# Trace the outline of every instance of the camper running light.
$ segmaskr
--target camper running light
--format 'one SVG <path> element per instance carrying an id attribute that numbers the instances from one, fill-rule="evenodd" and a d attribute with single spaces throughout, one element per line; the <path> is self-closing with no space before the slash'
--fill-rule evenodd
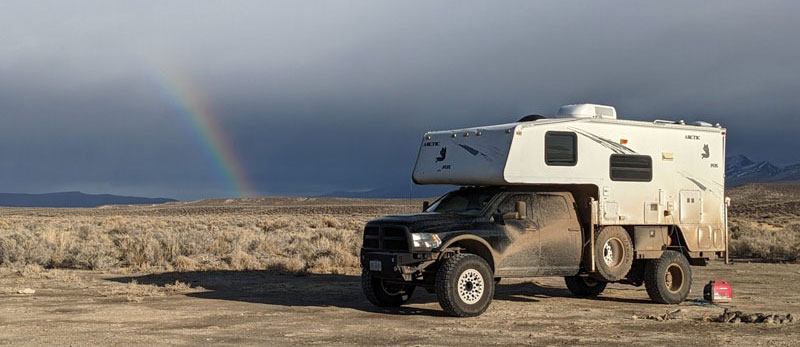
<path id="1" fill-rule="evenodd" d="M 413 247 L 419 249 L 432 249 L 437 247 L 441 245 L 441 239 L 436 234 L 428 233 L 412 233 Z"/>

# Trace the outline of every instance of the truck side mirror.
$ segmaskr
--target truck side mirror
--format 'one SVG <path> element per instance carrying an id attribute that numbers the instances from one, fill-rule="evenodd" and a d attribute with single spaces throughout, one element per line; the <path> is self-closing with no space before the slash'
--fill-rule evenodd
<path id="1" fill-rule="evenodd" d="M 506 220 L 519 220 L 519 213 L 517 212 L 509 212 L 501 214 L 500 213 L 501 220 L 505 221 Z"/>
<path id="2" fill-rule="evenodd" d="M 518 219 L 522 220 L 527 219 L 527 212 L 526 203 L 523 201 L 517 201 L 515 205 L 515 211 L 517 214 Z"/>
<path id="3" fill-rule="evenodd" d="M 422 206 L 422 210 L 423 212 L 427 211 L 427 210 L 430 206 L 430 202 L 428 201 L 423 201 Z"/>

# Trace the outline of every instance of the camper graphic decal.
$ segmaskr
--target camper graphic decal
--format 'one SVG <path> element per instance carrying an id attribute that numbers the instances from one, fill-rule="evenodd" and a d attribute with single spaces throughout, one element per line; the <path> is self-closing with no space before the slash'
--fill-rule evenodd
<path id="1" fill-rule="evenodd" d="M 474 156 L 478 155 L 480 152 L 477 150 L 469 146 L 461 144 L 459 144 L 459 146 L 467 151 Z"/>
<path id="2" fill-rule="evenodd" d="M 481 155 L 480 156 L 489 161 L 492 161 L 492 159 L 482 152 L 472 147 L 466 145 L 460 144 L 458 145 L 472 155 L 475 156 Z"/>
<path id="3" fill-rule="evenodd" d="M 436 162 L 441 162 L 445 160 L 446 158 L 447 151 L 447 147 L 443 147 L 440 152 L 440 156 L 438 157 L 436 157 Z"/>
<path id="4" fill-rule="evenodd" d="M 573 131 L 609 149 L 616 154 L 637 154 L 635 151 L 628 147 L 597 135 L 588 132 L 583 130 L 572 127 L 566 128 Z"/>
<path id="5" fill-rule="evenodd" d="M 709 158 L 710 154 L 709 148 L 708 144 L 704 144 L 703 149 L 703 153 L 701 153 L 701 158 L 704 159 Z"/>

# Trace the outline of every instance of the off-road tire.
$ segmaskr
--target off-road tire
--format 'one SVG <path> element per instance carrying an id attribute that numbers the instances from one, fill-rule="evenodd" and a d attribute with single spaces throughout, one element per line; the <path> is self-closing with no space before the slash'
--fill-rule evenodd
<path id="1" fill-rule="evenodd" d="M 477 316 L 483 313 L 491 303 L 494 293 L 495 285 L 493 273 L 487 262 L 479 256 L 472 254 L 456 254 L 443 261 L 436 275 L 436 291 L 439 302 L 442 308 L 447 314 L 458 317 L 466 317 Z M 475 293 L 480 286 L 480 295 Z M 465 297 L 473 302 L 468 302 Z"/>
<path id="2" fill-rule="evenodd" d="M 602 293 L 607 286 L 607 282 L 599 281 L 589 277 L 573 276 L 565 276 L 565 282 L 569 290 L 573 295 L 581 297 L 595 297 Z"/>
<path id="3" fill-rule="evenodd" d="M 611 226 L 602 228 L 596 232 L 595 241 L 595 266 L 597 273 L 598 280 L 610 282 L 615 282 L 624 279 L 630 270 L 633 262 L 633 248 L 630 236 L 624 228 L 619 226 Z"/>
<path id="4" fill-rule="evenodd" d="M 690 291 L 692 283 L 692 275 L 690 265 L 687 259 L 682 253 L 675 251 L 664 251 L 661 257 L 657 259 L 649 260 L 645 267 L 645 285 L 648 295 L 653 301 L 664 304 L 678 304 L 685 300 Z"/>
<path id="5" fill-rule="evenodd" d="M 364 295 L 373 305 L 380 307 L 396 307 L 401 305 L 408 301 L 413 293 L 415 286 L 413 285 L 386 284 L 381 279 L 375 278 L 371 271 L 362 268 L 361 282 Z"/>

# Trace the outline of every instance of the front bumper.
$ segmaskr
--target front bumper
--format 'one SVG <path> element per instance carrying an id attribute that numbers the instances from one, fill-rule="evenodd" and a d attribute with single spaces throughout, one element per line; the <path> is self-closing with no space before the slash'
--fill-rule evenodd
<path id="1" fill-rule="evenodd" d="M 361 249 L 360 260 L 362 268 L 372 272 L 377 277 L 393 279 L 401 279 L 408 281 L 412 279 L 414 274 L 424 269 L 420 265 L 435 260 L 435 253 L 431 252 L 390 252 Z M 379 263 L 379 266 L 374 266 Z"/>

